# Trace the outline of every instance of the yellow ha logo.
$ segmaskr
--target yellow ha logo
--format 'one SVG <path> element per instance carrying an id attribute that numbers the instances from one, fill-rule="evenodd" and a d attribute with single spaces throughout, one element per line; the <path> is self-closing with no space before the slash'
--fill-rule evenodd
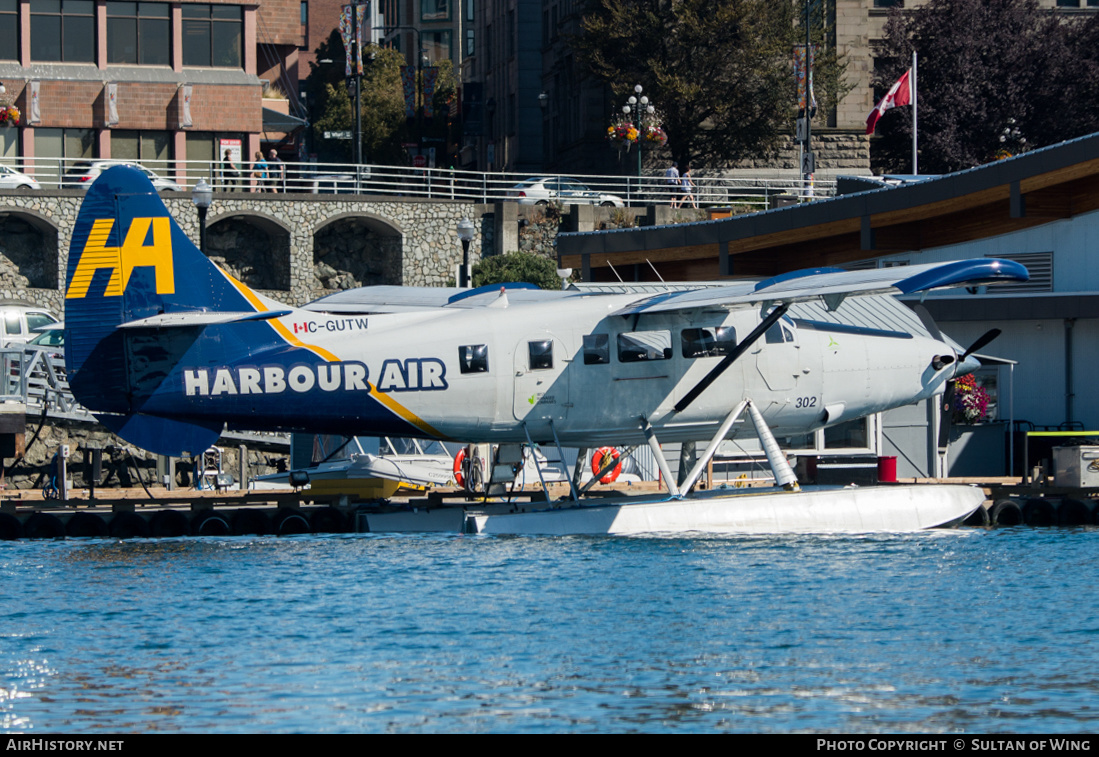
<path id="1" fill-rule="evenodd" d="M 174 294 L 174 276 L 169 217 L 134 218 L 120 247 L 106 247 L 115 219 L 95 219 L 65 298 L 85 298 L 97 270 L 110 268 L 111 274 L 103 296 L 108 297 L 121 296 L 127 286 L 134 268 L 150 266 L 155 270 L 156 294 Z M 145 244 L 150 236 L 151 227 L 151 244 Z"/>

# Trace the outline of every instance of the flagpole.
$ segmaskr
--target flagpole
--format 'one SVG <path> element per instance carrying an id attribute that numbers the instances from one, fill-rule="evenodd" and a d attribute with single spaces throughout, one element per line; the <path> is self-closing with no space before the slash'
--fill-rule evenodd
<path id="1" fill-rule="evenodd" d="M 911 95 L 913 120 L 912 129 L 912 171 L 913 175 L 918 175 L 918 120 L 917 97 L 917 53 L 914 49 L 912 55 L 911 80 Z"/>

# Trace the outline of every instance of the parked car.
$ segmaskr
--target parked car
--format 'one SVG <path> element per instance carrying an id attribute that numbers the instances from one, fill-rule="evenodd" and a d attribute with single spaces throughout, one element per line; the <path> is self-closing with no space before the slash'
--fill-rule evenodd
<path id="1" fill-rule="evenodd" d="M 20 345 L 24 344 L 35 337 L 40 329 L 59 322 L 57 318 L 44 309 L 34 306 L 15 304 L 0 304 L 0 344 L 9 345 L 13 344 Z"/>
<path id="2" fill-rule="evenodd" d="M 592 189 L 574 179 L 563 177 L 536 177 L 524 181 L 514 186 L 508 193 L 509 197 L 517 199 L 520 204 L 535 204 L 544 205 L 551 201 L 558 201 L 565 204 L 594 204 L 592 205 L 623 207 L 625 202 L 618 196 L 601 192 Z"/>
<path id="3" fill-rule="evenodd" d="M 55 322 L 34 329 L 35 336 L 27 342 L 27 347 L 35 347 L 55 351 L 63 350 L 64 344 L 64 322 Z"/>
<path id="4" fill-rule="evenodd" d="M 358 168 L 358 180 L 356 180 L 356 173 L 353 167 L 348 172 L 338 172 L 307 174 L 303 175 L 299 183 L 301 187 L 300 191 L 323 194 L 356 193 L 362 194 L 366 193 L 368 181 L 370 177 L 370 169 L 367 165 Z"/>
<path id="5" fill-rule="evenodd" d="M 149 169 L 137 163 L 120 160 L 95 160 L 91 161 L 78 161 L 63 176 L 61 186 L 68 189 L 76 188 L 86 190 L 102 172 L 113 166 L 126 165 L 142 171 L 149 179 L 157 191 L 183 191 L 181 186 L 174 181 L 161 177 Z"/>
<path id="6" fill-rule="evenodd" d="M 41 189 L 40 183 L 30 176 L 4 165 L 0 165 L 0 189 L 11 189 L 23 191 Z"/>

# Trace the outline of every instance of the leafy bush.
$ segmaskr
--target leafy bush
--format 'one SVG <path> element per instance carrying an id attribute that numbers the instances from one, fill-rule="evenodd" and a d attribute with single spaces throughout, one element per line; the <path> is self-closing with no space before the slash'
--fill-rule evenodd
<path id="1" fill-rule="evenodd" d="M 473 285 L 477 287 L 486 285 L 522 282 L 533 284 L 543 289 L 552 290 L 560 288 L 560 280 L 556 273 L 556 263 L 552 260 L 538 255 L 518 251 L 484 258 L 472 268 Z"/>

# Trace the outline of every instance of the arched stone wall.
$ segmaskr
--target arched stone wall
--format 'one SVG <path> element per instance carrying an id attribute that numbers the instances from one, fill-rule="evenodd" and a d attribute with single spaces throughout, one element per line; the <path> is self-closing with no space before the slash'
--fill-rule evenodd
<path id="1" fill-rule="evenodd" d="M 314 279 L 312 298 L 318 298 L 337 291 L 380 284 L 399 285 L 403 280 L 403 249 L 404 239 L 401 231 L 390 222 L 372 215 L 360 214 L 342 214 L 320 225 L 313 235 L 313 267 Z"/>
<path id="2" fill-rule="evenodd" d="M 222 268 L 251 288 L 287 294 L 291 291 L 291 232 L 283 223 L 266 216 L 242 214 L 235 214 L 215 219 L 207 224 L 207 256 Z"/>

